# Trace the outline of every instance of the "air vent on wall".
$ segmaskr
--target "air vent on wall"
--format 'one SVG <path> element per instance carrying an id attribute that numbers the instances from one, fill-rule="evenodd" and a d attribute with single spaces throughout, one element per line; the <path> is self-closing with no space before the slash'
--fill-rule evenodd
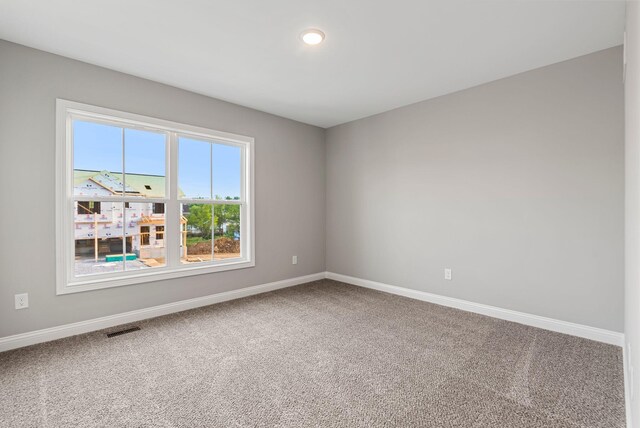
<path id="1" fill-rule="evenodd" d="M 108 339 L 109 338 L 122 335 L 125 334 L 140 330 L 140 327 L 135 326 L 130 328 L 114 332 L 110 333 L 107 334 Z"/>

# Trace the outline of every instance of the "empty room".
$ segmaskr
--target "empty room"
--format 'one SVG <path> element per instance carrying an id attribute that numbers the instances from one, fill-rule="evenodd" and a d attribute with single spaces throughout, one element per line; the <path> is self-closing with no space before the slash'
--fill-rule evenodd
<path id="1" fill-rule="evenodd" d="M 138 0 L 134 1 L 0 0 L 0 428 L 349 427 L 640 428 L 640 3 L 633 1 L 497 0 L 303 1 Z"/>

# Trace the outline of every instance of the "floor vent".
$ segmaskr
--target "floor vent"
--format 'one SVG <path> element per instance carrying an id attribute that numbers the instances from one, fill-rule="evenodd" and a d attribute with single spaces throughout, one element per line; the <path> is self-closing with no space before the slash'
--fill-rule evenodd
<path id="1" fill-rule="evenodd" d="M 135 326 L 130 328 L 114 332 L 110 333 L 107 334 L 108 339 L 109 338 L 122 335 L 125 334 L 140 330 L 140 327 Z"/>

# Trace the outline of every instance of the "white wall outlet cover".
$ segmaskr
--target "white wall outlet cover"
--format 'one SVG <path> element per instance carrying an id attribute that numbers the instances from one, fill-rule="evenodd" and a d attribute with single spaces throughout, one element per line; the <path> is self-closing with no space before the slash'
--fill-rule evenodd
<path id="1" fill-rule="evenodd" d="M 29 305 L 28 300 L 28 293 L 24 293 L 22 294 L 16 294 L 15 297 L 15 309 L 23 309 L 28 308 Z"/>
<path id="2" fill-rule="evenodd" d="M 448 268 L 445 268 L 444 272 L 444 276 L 445 280 L 451 280 L 452 278 L 452 269 Z"/>
<path id="3" fill-rule="evenodd" d="M 292 264 L 295 265 L 298 263 L 298 259 L 297 256 L 292 256 Z"/>

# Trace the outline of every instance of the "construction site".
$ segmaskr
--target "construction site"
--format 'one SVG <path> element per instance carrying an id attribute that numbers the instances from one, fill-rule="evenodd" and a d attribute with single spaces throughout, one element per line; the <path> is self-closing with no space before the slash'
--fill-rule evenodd
<path id="1" fill-rule="evenodd" d="M 155 199 L 164 197 L 165 178 L 160 176 L 133 174 L 127 174 L 125 186 L 121 174 L 104 171 L 94 171 L 76 170 L 74 175 L 74 193 L 76 200 L 74 207 L 75 270 L 75 276 L 159 267 L 165 266 L 166 261 L 165 232 L 165 204 L 145 201 L 135 202 L 103 201 L 100 197 L 125 194 L 128 198 Z M 188 222 L 189 213 L 181 214 L 180 229 L 180 254 L 182 263 L 195 263 L 240 257 L 240 240 L 228 237 L 218 236 L 201 239 L 202 232 Z"/>

